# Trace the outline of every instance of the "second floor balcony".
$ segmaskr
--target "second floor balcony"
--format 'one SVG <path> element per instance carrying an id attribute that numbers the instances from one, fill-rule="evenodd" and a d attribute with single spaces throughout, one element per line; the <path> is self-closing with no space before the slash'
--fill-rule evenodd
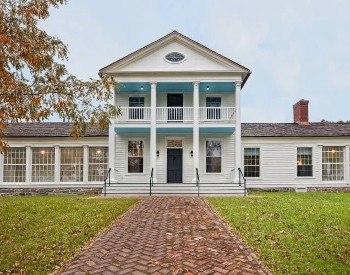
<path id="1" fill-rule="evenodd" d="M 157 123 L 171 123 L 175 122 L 182 123 L 193 123 L 194 119 L 194 107 L 156 107 L 156 119 Z M 199 115 L 198 120 L 201 123 L 215 123 L 219 122 L 228 123 L 235 123 L 236 119 L 236 107 L 199 107 L 198 110 Z M 123 123 L 142 122 L 146 123 L 150 123 L 151 119 L 151 107 L 120 107 L 121 114 L 116 119 L 117 122 Z"/>

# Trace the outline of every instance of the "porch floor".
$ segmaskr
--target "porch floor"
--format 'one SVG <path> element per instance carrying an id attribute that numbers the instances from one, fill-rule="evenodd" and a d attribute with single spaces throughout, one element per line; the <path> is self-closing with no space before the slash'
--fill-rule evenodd
<path id="1" fill-rule="evenodd" d="M 79 254 L 62 270 L 62 274 L 207 274 L 269 274 L 268 270 L 258 261 L 253 251 L 233 233 L 228 226 L 213 210 L 203 198 L 193 197 L 150 197 L 148 198 L 141 198 L 139 202 L 121 218 L 114 223 L 103 235 Z"/>

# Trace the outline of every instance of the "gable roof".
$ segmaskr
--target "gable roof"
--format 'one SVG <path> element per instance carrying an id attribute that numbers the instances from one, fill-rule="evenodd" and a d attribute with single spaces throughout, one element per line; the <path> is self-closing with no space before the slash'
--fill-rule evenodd
<path id="1" fill-rule="evenodd" d="M 72 123 L 58 122 L 41 122 L 43 123 L 36 122 L 31 123 L 22 123 L 10 124 L 8 128 L 5 131 L 5 138 L 12 137 L 71 137 L 71 131 Z M 84 137 L 99 137 L 108 136 L 108 129 L 101 131 L 96 127 L 92 126 L 87 126 L 86 132 Z"/>
<path id="2" fill-rule="evenodd" d="M 185 41 L 190 44 L 195 45 L 204 51 L 212 55 L 221 60 L 223 60 L 235 66 L 239 67 L 246 72 L 246 74 L 242 82 L 242 88 L 249 77 L 251 73 L 250 69 L 249 69 L 238 63 L 216 52 L 201 44 L 182 34 L 176 31 L 170 33 L 151 43 L 139 49 L 120 59 L 100 69 L 99 72 L 100 75 L 106 73 L 107 70 L 113 67 L 128 61 L 136 57 L 142 53 L 152 48 L 157 45 L 161 44 L 169 40 L 174 39 L 179 39 Z"/>
<path id="3" fill-rule="evenodd" d="M 294 123 L 242 123 L 242 137 L 350 137 L 350 123 L 343 123 L 321 122 L 315 122 L 308 125 L 301 125 Z"/>

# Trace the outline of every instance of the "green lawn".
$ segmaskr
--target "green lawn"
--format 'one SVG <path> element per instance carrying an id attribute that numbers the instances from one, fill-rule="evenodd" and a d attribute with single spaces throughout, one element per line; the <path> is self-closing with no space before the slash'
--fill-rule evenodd
<path id="1" fill-rule="evenodd" d="M 59 266 L 63 261 L 71 256 L 81 247 L 85 244 L 105 227 L 111 224 L 117 217 L 123 213 L 133 204 L 138 200 L 134 199 L 113 199 L 91 198 L 83 196 L 57 196 L 53 197 L 0 197 L 0 272 L 17 273 L 23 269 L 27 274 L 46 274 Z"/>
<path id="2" fill-rule="evenodd" d="M 210 198 L 209 201 L 234 229 L 255 251 L 271 271 L 276 274 L 290 274 L 294 273 L 305 274 L 350 274 L 350 194 L 312 193 L 256 193 L 245 198 Z"/>

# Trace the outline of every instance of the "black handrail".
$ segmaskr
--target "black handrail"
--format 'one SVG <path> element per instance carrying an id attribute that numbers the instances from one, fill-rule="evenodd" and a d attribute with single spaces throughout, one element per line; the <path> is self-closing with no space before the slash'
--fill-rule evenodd
<path id="1" fill-rule="evenodd" d="M 241 169 L 242 168 L 238 168 L 239 174 L 239 186 L 241 186 L 241 177 L 243 178 L 244 188 L 244 196 L 246 196 L 246 178 L 245 178 L 243 173 Z"/>
<path id="2" fill-rule="evenodd" d="M 111 168 L 109 168 L 107 172 L 106 176 L 104 180 L 104 196 L 106 196 L 106 192 L 107 182 L 107 179 L 110 187 L 110 176 Z"/>
<path id="3" fill-rule="evenodd" d="M 200 180 L 199 175 L 198 168 L 196 168 L 196 179 L 197 191 L 199 197 L 199 188 Z"/>
<path id="4" fill-rule="evenodd" d="M 153 168 L 151 169 L 150 182 L 150 192 L 149 190 L 150 197 L 152 195 L 152 191 L 153 181 Z"/>

